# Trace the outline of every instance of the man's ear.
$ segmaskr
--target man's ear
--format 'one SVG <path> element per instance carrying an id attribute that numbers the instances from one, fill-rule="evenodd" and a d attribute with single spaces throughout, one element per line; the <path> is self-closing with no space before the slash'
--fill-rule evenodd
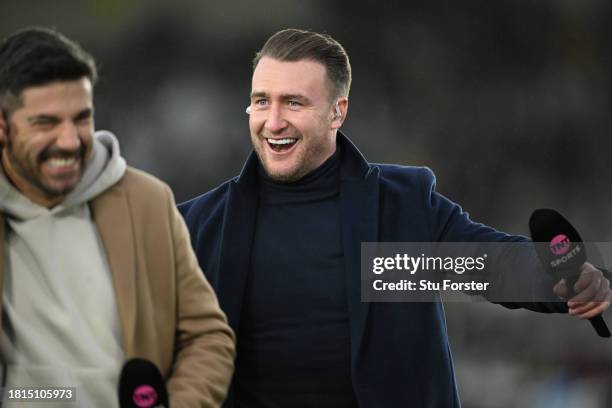
<path id="1" fill-rule="evenodd" d="M 1 108 L 0 109 L 0 147 L 4 146 L 7 140 L 8 135 L 8 120 L 6 112 L 7 111 Z"/>
<path id="2" fill-rule="evenodd" d="M 333 108 L 333 113 L 331 125 L 331 129 L 339 129 L 342 125 L 347 115 L 348 111 L 348 97 L 340 97 L 337 101 Z"/>

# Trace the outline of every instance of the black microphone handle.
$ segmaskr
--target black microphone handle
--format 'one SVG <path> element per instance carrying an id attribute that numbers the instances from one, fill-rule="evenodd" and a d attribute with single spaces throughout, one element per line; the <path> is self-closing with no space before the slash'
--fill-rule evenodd
<path id="1" fill-rule="evenodd" d="M 606 323 L 601 314 L 596 316 L 589 319 L 590 323 L 594 329 L 600 337 L 610 338 L 612 334 L 611 333 Z M 577 280 L 578 280 L 578 276 L 571 277 L 565 278 L 568 289 L 570 294 L 570 299 L 575 294 L 574 290 L 574 286 Z"/>

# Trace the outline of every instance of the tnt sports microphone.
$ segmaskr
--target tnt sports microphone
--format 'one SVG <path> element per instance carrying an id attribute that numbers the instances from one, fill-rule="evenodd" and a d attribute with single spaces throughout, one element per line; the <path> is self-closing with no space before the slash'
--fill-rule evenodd
<path id="1" fill-rule="evenodd" d="M 539 258 L 546 270 L 557 279 L 565 278 L 570 293 L 574 293 L 573 287 L 579 276 L 581 267 L 586 261 L 586 249 L 580 236 L 574 227 L 557 211 L 550 209 L 537 209 L 531 216 L 529 224 L 532 239 Z M 598 315 L 589 320 L 600 337 L 610 337 L 611 334 L 602 316 Z"/>
<path id="2" fill-rule="evenodd" d="M 119 384 L 119 404 L 120 408 L 169 408 L 168 397 L 165 382 L 158 368 L 151 362 L 144 359 L 134 358 L 125 363 L 121 372 Z"/>

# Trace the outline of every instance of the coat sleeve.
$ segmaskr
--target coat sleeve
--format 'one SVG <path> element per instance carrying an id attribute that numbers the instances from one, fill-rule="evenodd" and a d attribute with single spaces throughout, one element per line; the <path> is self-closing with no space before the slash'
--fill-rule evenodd
<path id="1" fill-rule="evenodd" d="M 220 308 L 215 294 L 199 267 L 191 246 L 188 232 L 183 220 L 176 208 L 172 194 L 168 188 L 168 204 L 175 252 L 177 315 L 177 321 L 173 368 L 167 383 L 171 406 L 175 408 L 186 407 L 220 407 L 225 397 L 233 374 L 235 351 L 235 338 L 224 314 Z"/>
<path id="2" fill-rule="evenodd" d="M 425 196 L 425 200 L 428 204 L 429 222 L 432 241 L 439 242 L 453 242 L 498 243 L 496 249 L 504 254 L 498 254 L 496 258 L 503 261 L 493 268 L 496 272 L 489 280 L 495 289 L 490 292 L 499 293 L 494 298 L 517 299 L 517 301 L 492 301 L 510 309 L 522 308 L 543 313 L 567 313 L 567 304 L 553 295 L 552 288 L 556 282 L 545 272 L 539 261 L 527 237 L 506 234 L 491 227 L 471 220 L 468 214 L 458 205 L 435 191 L 435 176 L 428 168 L 420 172 L 422 190 Z M 528 245 L 510 245 L 521 243 Z"/>

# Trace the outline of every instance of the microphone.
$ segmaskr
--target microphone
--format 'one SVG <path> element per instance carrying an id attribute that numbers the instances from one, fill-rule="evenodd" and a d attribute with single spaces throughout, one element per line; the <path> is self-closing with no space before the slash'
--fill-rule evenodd
<path id="1" fill-rule="evenodd" d="M 121 372 L 118 390 L 119 394 L 119 404 L 120 408 L 168 408 L 169 406 L 167 389 L 163 378 L 158 368 L 151 362 L 147 360 L 138 358 L 133 358 L 126 362 L 123 367 Z"/>
<path id="2" fill-rule="evenodd" d="M 538 209 L 533 212 L 529 221 L 529 227 L 536 252 L 546 271 L 557 279 L 565 278 L 570 294 L 574 294 L 574 285 L 579 278 L 580 268 L 587 260 L 586 249 L 580 236 L 575 228 L 557 211 L 550 209 Z M 611 334 L 602 316 L 598 315 L 590 319 L 591 324 L 600 337 L 610 337 Z"/>

